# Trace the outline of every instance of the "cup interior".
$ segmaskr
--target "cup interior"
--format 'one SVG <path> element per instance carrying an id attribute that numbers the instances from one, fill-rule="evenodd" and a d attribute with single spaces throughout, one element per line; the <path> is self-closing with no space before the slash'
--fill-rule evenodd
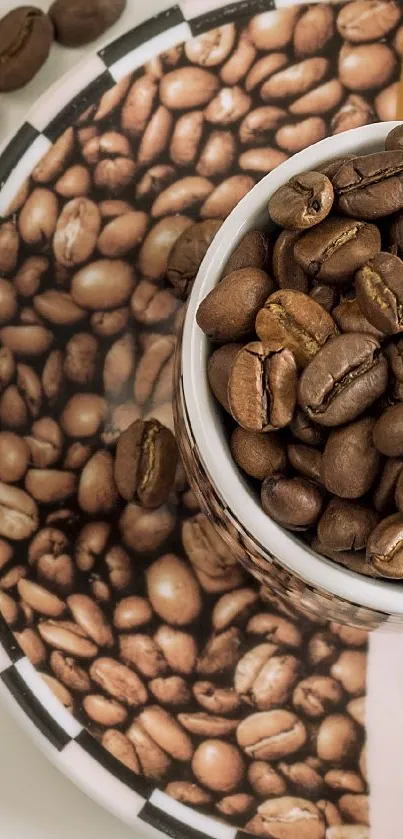
<path id="1" fill-rule="evenodd" d="M 267 555 L 273 554 L 285 569 L 308 584 L 337 597 L 344 598 L 357 604 L 390 615 L 403 615 L 403 587 L 396 584 L 359 575 L 317 554 L 266 515 L 260 505 L 260 501 L 232 459 L 220 409 L 210 390 L 207 377 L 207 362 L 211 349 L 209 341 L 196 323 L 196 314 L 199 304 L 220 279 L 222 271 L 230 255 L 241 239 L 249 230 L 268 226 L 267 204 L 271 195 L 294 175 L 346 154 L 363 154 L 383 149 L 385 137 L 399 122 L 394 121 L 369 125 L 327 138 L 295 155 L 264 177 L 236 207 L 220 228 L 201 265 L 189 301 L 184 327 L 182 347 L 182 372 L 184 397 L 188 418 L 200 457 L 219 497 L 243 529 Z"/>

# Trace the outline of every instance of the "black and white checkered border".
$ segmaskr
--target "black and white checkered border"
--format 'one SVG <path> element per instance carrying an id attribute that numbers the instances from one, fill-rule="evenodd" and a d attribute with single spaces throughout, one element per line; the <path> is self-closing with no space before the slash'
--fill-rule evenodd
<path id="1" fill-rule="evenodd" d="M 155 787 L 152 783 L 136 775 L 106 751 L 62 705 L 53 694 L 17 644 L 13 634 L 0 616 L 0 696 L 51 760 L 83 790 L 125 822 L 138 829 L 140 820 L 145 834 L 156 836 L 157 832 L 179 839 L 247 839 L 247 834 L 183 805 Z M 211 28 L 278 7 L 293 4 L 294 0 L 240 0 L 214 8 L 218 0 L 184 0 L 178 4 L 136 27 L 77 66 L 41 98 L 30 112 L 26 121 L 0 153 L 0 217 L 6 215 L 10 202 L 38 162 L 57 138 L 88 106 L 127 74 L 139 68 L 154 56 Z M 194 16 L 195 6 L 209 6 L 209 11 Z"/>

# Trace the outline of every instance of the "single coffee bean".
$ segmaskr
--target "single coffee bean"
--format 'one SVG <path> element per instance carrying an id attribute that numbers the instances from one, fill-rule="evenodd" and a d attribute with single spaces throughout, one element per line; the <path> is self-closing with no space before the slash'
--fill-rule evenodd
<path id="1" fill-rule="evenodd" d="M 324 220 L 321 225 L 303 234 L 296 242 L 294 246 L 294 257 L 304 270 L 310 275 L 322 281 L 337 284 L 345 284 L 349 277 L 365 263 L 372 258 L 380 251 L 381 243 L 379 229 L 374 225 L 367 224 L 359 220 L 332 217 Z"/>
<path id="2" fill-rule="evenodd" d="M 383 519 L 372 532 L 368 540 L 367 547 L 367 558 L 376 575 L 387 578 L 398 579 L 403 579 L 403 517 L 400 511 Z"/>
<path id="3" fill-rule="evenodd" d="M 20 481 L 24 476 L 28 467 L 30 454 L 28 446 L 24 439 L 15 434 L 10 432 L 2 431 L 0 434 L 0 481 L 7 483 L 12 483 Z"/>
<path id="4" fill-rule="evenodd" d="M 231 343 L 220 347 L 211 354 L 208 361 L 207 374 L 210 387 L 215 397 L 225 410 L 229 413 L 231 413 L 228 397 L 228 385 L 231 369 L 236 357 L 243 344 L 235 343 Z"/>
<path id="5" fill-rule="evenodd" d="M 158 280 L 163 278 L 166 274 L 169 255 L 176 241 L 186 229 L 192 225 L 191 219 L 182 215 L 175 215 L 177 216 L 167 217 L 162 219 L 155 224 L 147 235 L 143 243 L 139 253 L 139 267 L 142 274 L 149 278 Z"/>
<path id="6" fill-rule="evenodd" d="M 225 175 L 233 164 L 236 154 L 236 143 L 233 134 L 229 131 L 217 131 L 211 132 L 202 150 L 196 167 L 196 171 L 199 175 L 207 177 L 216 177 Z"/>
<path id="7" fill-rule="evenodd" d="M 151 207 L 151 214 L 152 218 L 159 218 L 166 215 L 172 215 L 180 213 L 199 204 L 204 201 L 210 196 L 214 189 L 213 183 L 209 180 L 200 176 L 191 176 L 189 175 L 177 180 L 158 195 Z M 220 216 L 220 212 L 208 214 L 211 215 Z"/>
<path id="8" fill-rule="evenodd" d="M 399 457 L 403 455 L 403 404 L 400 403 L 389 407 L 385 409 L 376 423 L 373 432 L 373 437 L 375 445 L 379 452 L 390 457 Z"/>
<path id="9" fill-rule="evenodd" d="M 287 347 L 293 352 L 298 366 L 304 367 L 317 352 L 329 337 L 336 334 L 336 326 L 330 314 L 308 296 L 298 291 L 285 289 L 273 293 L 266 301 L 264 307 L 258 312 L 256 320 L 256 332 L 260 339 L 273 351 Z"/>
<path id="10" fill-rule="evenodd" d="M 192 760 L 192 769 L 195 776 L 202 785 L 218 793 L 227 793 L 237 789 L 242 780 L 244 772 L 244 762 L 238 749 L 233 745 L 223 740 L 217 739 L 206 739 L 197 747 Z"/>
<path id="11" fill-rule="evenodd" d="M 361 550 L 365 548 L 370 534 L 377 524 L 378 517 L 375 511 L 368 507 L 339 498 L 333 498 L 326 508 L 317 526 L 317 533 L 319 541 L 335 550 L 347 551 L 356 550 Z"/>
<path id="12" fill-rule="evenodd" d="M 239 129 L 239 135 L 241 143 L 245 145 L 260 146 L 271 139 L 272 131 L 277 128 L 279 124 L 285 120 L 287 112 L 280 108 L 273 106 L 264 106 L 250 111 L 244 118 Z"/>
<path id="13" fill-rule="evenodd" d="M 342 46 L 339 54 L 338 69 L 338 75 L 343 86 L 354 91 L 363 92 L 384 87 L 392 79 L 396 66 L 396 56 L 392 49 L 385 43 L 362 44 L 356 45 L 347 43 Z"/>
<path id="14" fill-rule="evenodd" d="M 382 332 L 370 323 L 364 315 L 356 297 L 343 299 L 335 308 L 332 308 L 332 315 L 341 332 L 364 333 L 374 336 L 378 340 L 382 340 L 384 336 Z M 323 287 L 332 290 L 330 286 Z"/>
<path id="15" fill-rule="evenodd" d="M 294 230 L 302 230 L 320 223 L 330 213 L 333 203 L 334 195 L 331 181 L 325 175 L 315 172 L 308 172 L 294 177 L 286 184 L 278 189 L 270 198 L 268 208 L 271 219 L 277 224 L 287 229 Z"/>
<path id="16" fill-rule="evenodd" d="M 174 480 L 178 458 L 176 442 L 170 430 L 166 428 L 156 421 L 145 422 L 138 420 L 119 437 L 116 450 L 115 473 L 116 484 L 121 495 L 128 501 L 137 500 L 145 507 L 158 507 L 167 500 Z"/>
<path id="17" fill-rule="evenodd" d="M 403 458 L 389 458 L 386 462 L 377 486 L 374 491 L 373 496 L 373 504 L 377 512 L 383 515 L 387 515 L 393 512 L 395 504 L 395 492 L 398 479 L 403 468 Z"/>
<path id="18" fill-rule="evenodd" d="M 303 530 L 313 525 L 320 515 L 323 505 L 323 494 L 317 485 L 311 481 L 301 477 L 288 478 L 280 474 L 275 474 L 265 479 L 262 486 L 261 495 L 261 500 L 264 511 L 278 523 L 293 530 Z"/>
<path id="19" fill-rule="evenodd" d="M 396 117 L 395 103 L 394 98 L 398 93 L 398 82 L 394 82 L 379 93 L 375 100 L 375 110 L 379 119 L 387 121 Z"/>
<path id="20" fill-rule="evenodd" d="M 273 100 L 279 100 L 291 97 L 299 97 L 308 91 L 322 80 L 328 71 L 329 63 L 328 59 L 321 57 L 312 57 L 292 65 L 273 74 L 262 86 L 260 93 L 263 102 L 269 102 Z"/>
<path id="21" fill-rule="evenodd" d="M 174 128 L 169 148 L 171 160 L 179 166 L 189 166 L 193 164 L 197 156 L 203 132 L 204 122 L 204 115 L 203 111 L 191 111 L 181 116 L 177 121 Z M 201 175 L 205 173 L 197 172 Z"/>
<path id="22" fill-rule="evenodd" d="M 249 431 L 239 427 L 234 430 L 231 437 L 231 453 L 238 466 L 250 476 L 262 481 L 268 476 L 277 472 L 284 472 L 286 465 L 286 454 L 280 441 L 272 434 L 263 434 Z"/>
<path id="23" fill-rule="evenodd" d="M 299 231 L 282 230 L 276 240 L 273 251 L 273 272 L 275 280 L 280 288 L 290 289 L 308 293 L 309 287 L 309 280 L 306 274 L 301 267 L 295 260 L 293 254 L 294 245 L 300 235 Z"/>
<path id="24" fill-rule="evenodd" d="M 236 734 L 238 744 L 249 757 L 270 761 L 283 758 L 299 750 L 306 743 L 307 735 L 305 727 L 300 719 L 290 711 L 277 709 L 277 710 L 259 712 L 246 717 L 239 725 Z"/>
<path id="25" fill-rule="evenodd" d="M 390 151 L 403 150 L 403 134 L 402 125 L 399 125 L 390 131 L 385 140 L 385 150 Z"/>
<path id="26" fill-rule="evenodd" d="M 355 283 L 358 302 L 364 314 L 373 325 L 387 335 L 398 333 L 403 330 L 402 306 L 403 300 L 403 262 L 399 257 L 389 253 L 380 252 L 369 262 L 364 265 L 356 274 Z"/>
<path id="27" fill-rule="evenodd" d="M 239 166 L 242 170 L 251 172 L 261 176 L 273 170 L 287 159 L 287 155 L 283 151 L 266 145 L 265 147 L 248 149 L 241 154 L 238 161 Z"/>
<path id="28" fill-rule="evenodd" d="M 215 95 L 218 89 L 219 81 L 217 77 L 211 72 L 196 66 L 184 67 L 172 71 L 163 77 L 160 84 L 160 98 L 162 103 L 169 109 L 176 110 L 180 110 L 202 106 L 208 103 Z"/>
<path id="29" fill-rule="evenodd" d="M 250 268 L 244 268 L 227 275 L 207 296 L 199 306 L 196 317 L 198 325 L 210 339 L 222 342 L 241 339 L 248 336 L 253 330 L 255 319 L 260 309 L 273 289 L 273 282 L 266 273 L 260 269 Z"/>
<path id="30" fill-rule="evenodd" d="M 119 19 L 126 5 L 125 0 L 107 0 L 101 4 L 95 0 L 91 0 L 86 7 L 85 13 L 80 3 L 75 0 L 55 0 L 48 12 L 55 29 L 56 39 L 65 46 L 76 47 L 89 43 L 100 36 Z"/>
<path id="31" fill-rule="evenodd" d="M 325 826 L 320 812 L 316 805 L 309 800 L 288 796 L 266 801 L 258 807 L 258 812 L 246 825 L 245 829 L 254 834 L 265 836 L 270 836 L 265 827 L 269 824 L 269 829 L 272 834 L 284 837 L 284 839 L 292 839 L 292 834 L 300 836 L 312 837 L 312 839 L 322 839 L 325 835 Z"/>
<path id="32" fill-rule="evenodd" d="M 228 385 L 228 400 L 232 416 L 246 430 L 258 432 L 271 430 L 286 426 L 292 418 L 296 404 L 297 370 L 293 354 L 288 348 L 274 353 L 264 343 L 252 342 L 240 350 L 232 365 Z"/>
<path id="33" fill-rule="evenodd" d="M 246 268 L 256 268 L 265 270 L 268 266 L 270 257 L 270 242 L 267 236 L 264 232 L 256 230 L 250 230 L 241 240 L 230 256 L 224 268 L 223 277 L 233 272 Z"/>
<path id="34" fill-rule="evenodd" d="M 236 122 L 242 118 L 250 108 L 251 98 L 240 86 L 225 88 L 221 88 L 216 95 L 208 104 L 205 110 L 205 118 L 210 123 L 224 126 L 232 124 Z"/>
<path id="35" fill-rule="evenodd" d="M 337 303 L 339 298 L 339 294 L 337 288 L 323 284 L 319 283 L 314 284 L 310 292 L 310 297 L 327 311 L 333 314 L 333 310 Z"/>
<path id="36" fill-rule="evenodd" d="M 30 195 L 24 205 L 19 215 L 18 224 L 20 234 L 27 245 L 31 246 L 44 248 L 48 243 L 55 231 L 58 215 L 58 201 L 56 195 L 48 189 L 37 187 Z"/>
<path id="37" fill-rule="evenodd" d="M 84 512 L 93 515 L 98 515 L 109 513 L 117 506 L 119 498 L 113 475 L 114 469 L 113 457 L 110 452 L 100 449 L 91 457 L 87 461 L 83 467 L 81 472 L 78 489 L 78 501 L 79 505 Z"/>
<path id="38" fill-rule="evenodd" d="M 349 129 L 356 128 L 369 124 L 375 117 L 373 109 L 368 101 L 363 97 L 358 94 L 350 94 L 339 109 L 334 115 L 331 120 L 331 126 L 333 134 L 337 134 Z M 337 169 L 332 172 L 332 177 L 340 166 L 337 166 Z"/>
<path id="39" fill-rule="evenodd" d="M 65 406 L 60 418 L 60 423 L 62 428 L 67 435 L 71 437 L 91 437 L 96 434 L 101 424 L 106 412 L 106 404 L 104 398 L 92 393 L 75 393 L 68 401 Z"/>
<path id="40" fill-rule="evenodd" d="M 226 218 L 243 197 L 250 191 L 255 184 L 255 180 L 248 175 L 242 174 L 238 174 L 230 177 L 221 182 L 204 201 L 200 209 L 200 218 Z"/>
<path id="41" fill-rule="evenodd" d="M 7 91 L 15 90 L 27 84 L 37 73 L 47 59 L 53 39 L 53 28 L 50 19 L 40 9 L 30 6 L 21 6 L 13 9 L 0 20 L 0 57 L 1 61 L 0 80 L 0 91 Z"/>
<path id="42" fill-rule="evenodd" d="M 43 416 L 32 424 L 30 435 L 25 437 L 25 441 L 29 448 L 31 460 L 34 466 L 41 468 L 46 468 L 58 462 L 62 452 L 64 440 L 62 432 L 57 422 L 50 417 Z"/>
<path id="43" fill-rule="evenodd" d="M 327 490 L 342 498 L 351 499 L 359 498 L 371 489 L 377 475 L 380 463 L 380 455 L 374 445 L 373 437 L 375 422 L 372 418 L 366 417 L 334 431 L 330 435 L 326 444 L 323 456 L 322 477 Z"/>
<path id="44" fill-rule="evenodd" d="M 403 152 L 398 150 L 381 152 L 362 156 L 346 162 L 342 165 L 333 178 L 333 184 L 340 209 L 348 215 L 370 220 L 389 215 L 403 208 Z"/>
<path id="45" fill-rule="evenodd" d="M 319 758 L 323 760 L 336 763 L 341 762 L 346 763 L 355 754 L 358 743 L 358 733 L 357 728 L 352 719 L 343 714 L 331 714 L 324 719 L 319 728 L 317 736 L 317 753 Z"/>
<path id="46" fill-rule="evenodd" d="M 29 538 L 38 529 L 39 523 L 39 518 L 38 509 L 35 500 L 22 490 L 4 483 L 0 483 L 0 536 L 14 541 L 23 540 Z"/>
<path id="47" fill-rule="evenodd" d="M 395 3 L 389 3 L 382 0 L 377 0 L 368 6 L 364 0 L 354 0 L 356 1 L 342 8 L 337 17 L 337 27 L 340 34 L 344 39 L 353 43 L 358 43 L 377 40 L 383 38 L 400 20 L 400 10 Z"/>
<path id="48" fill-rule="evenodd" d="M 196 620 L 201 610 L 202 604 L 199 584 L 189 566 L 182 560 L 171 554 L 166 554 L 152 564 L 148 569 L 146 573 L 148 597 L 155 612 L 167 623 L 175 626 L 183 626 Z"/>
<path id="49" fill-rule="evenodd" d="M 343 699 L 343 692 L 337 680 L 329 676 L 315 675 L 306 678 L 299 682 L 294 691 L 292 701 L 296 710 L 305 714 L 310 718 L 314 719 L 323 717 L 340 705 Z"/>
<path id="50" fill-rule="evenodd" d="M 68 168 L 64 173 L 57 181 L 55 185 L 55 192 L 65 198 L 70 199 L 87 196 L 91 188 L 91 176 L 87 168 L 79 164 L 77 164 Z"/>
<path id="51" fill-rule="evenodd" d="M 111 220 L 104 228 L 98 240 L 98 249 L 104 256 L 113 258 L 123 256 L 142 242 L 145 236 L 148 224 L 148 218 L 147 214 L 141 211 L 132 211 Z"/>
<path id="52" fill-rule="evenodd" d="M 290 424 L 290 429 L 293 436 L 301 442 L 307 445 L 314 446 L 319 446 L 326 442 L 326 433 L 324 428 L 312 423 L 304 412 L 297 408 L 297 410 Z"/>
<path id="53" fill-rule="evenodd" d="M 298 397 L 299 405 L 313 421 L 326 426 L 337 426 L 353 420 L 362 413 L 385 391 L 388 379 L 388 367 L 377 340 L 369 335 L 357 333 L 346 333 L 330 340 L 317 353 L 304 370 L 299 383 Z"/>
<path id="54" fill-rule="evenodd" d="M 112 260 L 104 259 L 90 263 L 81 269 L 73 276 L 71 284 L 71 295 L 75 303 L 85 309 L 94 310 L 100 310 L 113 309 L 123 305 L 128 299 L 133 289 L 134 281 L 134 273 L 130 264 L 121 260 Z"/>
<path id="55" fill-rule="evenodd" d="M 185 53 L 189 61 L 193 64 L 210 67 L 222 63 L 227 57 L 232 50 L 234 44 L 236 32 L 234 24 L 231 23 L 211 30 L 187 41 L 185 45 Z"/>
<path id="56" fill-rule="evenodd" d="M 185 229 L 173 245 L 168 257 L 167 268 L 167 278 L 181 296 L 186 298 L 189 294 L 202 261 L 212 241 L 222 222 L 218 219 L 210 219 L 195 224 Z"/>
<path id="57" fill-rule="evenodd" d="M 300 444 L 289 444 L 287 448 L 287 455 L 291 464 L 298 473 L 316 482 L 321 483 L 322 453 L 313 447 Z M 280 469 L 276 471 L 285 471 L 283 466 L 283 470 Z"/>

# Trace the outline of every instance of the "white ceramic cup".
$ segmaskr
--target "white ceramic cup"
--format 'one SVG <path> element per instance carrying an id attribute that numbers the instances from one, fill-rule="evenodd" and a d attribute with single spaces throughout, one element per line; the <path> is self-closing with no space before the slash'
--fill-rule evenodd
<path id="1" fill-rule="evenodd" d="M 209 388 L 207 377 L 207 361 L 210 349 L 208 340 L 195 322 L 198 305 L 218 282 L 224 265 L 242 237 L 251 229 L 268 226 L 267 204 L 271 195 L 293 176 L 341 156 L 352 153 L 363 154 L 383 149 L 386 136 L 399 122 L 388 122 L 369 125 L 330 137 L 302 151 L 286 161 L 262 179 L 236 207 L 219 230 L 202 263 L 191 294 L 184 326 L 181 355 L 182 377 L 182 399 L 185 403 L 188 425 L 191 429 L 193 441 L 215 493 L 225 507 L 242 526 L 243 532 L 253 537 L 267 559 L 274 558 L 289 576 L 294 576 L 310 590 L 324 595 L 324 602 L 338 601 L 346 606 L 345 613 L 348 619 L 350 604 L 403 624 L 403 585 L 358 575 L 313 552 L 293 535 L 271 520 L 261 508 L 259 498 L 255 496 L 232 459 L 219 408 Z"/>

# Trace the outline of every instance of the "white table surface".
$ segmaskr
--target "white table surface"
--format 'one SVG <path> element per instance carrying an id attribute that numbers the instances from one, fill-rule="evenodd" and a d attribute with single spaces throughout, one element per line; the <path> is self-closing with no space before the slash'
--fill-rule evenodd
<path id="1" fill-rule="evenodd" d="M 48 762 L 4 709 L 0 705 L 0 836 L 5 839 L 73 839 L 81 837 L 92 839 L 137 839 L 136 834 L 90 800 Z M 167 0 L 127 0 L 127 8 L 120 20 L 102 38 L 85 48 L 74 50 L 53 46 L 50 58 L 32 82 L 20 91 L 0 95 L 0 145 L 8 135 L 16 129 L 33 103 L 48 87 L 86 55 L 142 21 L 173 4 Z M 23 0 L 15 2 L 0 0 L 0 17 L 12 8 L 22 5 Z M 32 0 L 32 4 L 47 11 L 51 0 Z"/>

